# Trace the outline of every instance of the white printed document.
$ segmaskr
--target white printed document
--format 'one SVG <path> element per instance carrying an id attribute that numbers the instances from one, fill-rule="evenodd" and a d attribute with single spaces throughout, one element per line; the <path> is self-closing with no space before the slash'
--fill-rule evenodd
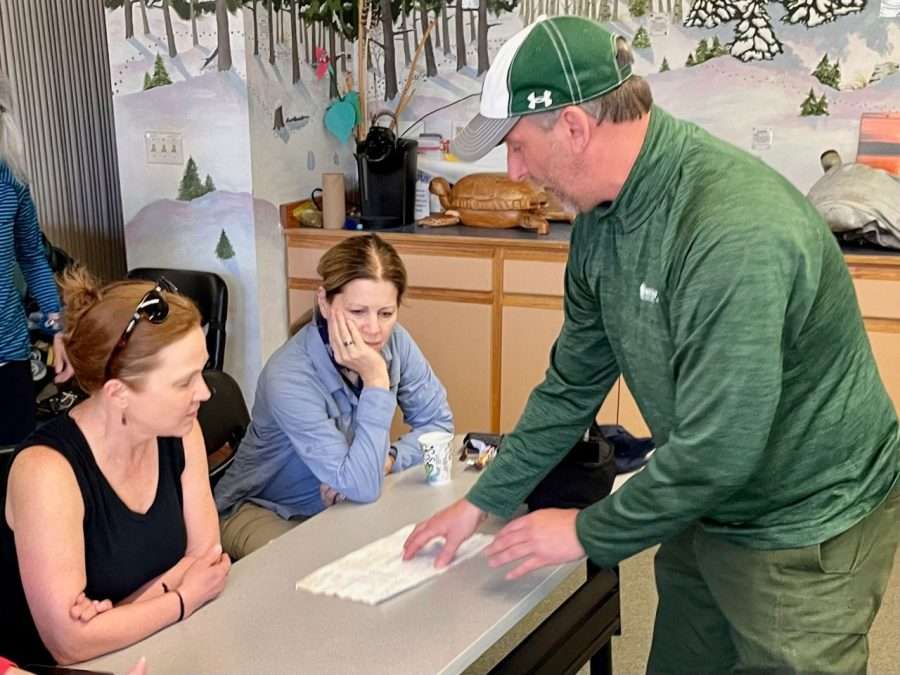
<path id="1" fill-rule="evenodd" d="M 461 545 L 450 565 L 443 569 L 434 569 L 434 562 L 443 544 L 443 539 L 435 540 L 419 551 L 416 557 L 408 561 L 402 561 L 403 544 L 415 526 L 410 524 L 394 533 L 367 545 L 317 570 L 297 583 L 295 588 L 355 601 L 371 605 L 375 605 L 415 587 L 476 555 L 490 543 L 492 536 L 483 534 L 475 534 Z"/>

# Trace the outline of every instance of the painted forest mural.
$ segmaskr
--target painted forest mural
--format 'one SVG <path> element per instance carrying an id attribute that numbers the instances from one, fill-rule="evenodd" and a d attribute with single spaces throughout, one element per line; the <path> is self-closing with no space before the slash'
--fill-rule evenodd
<path id="1" fill-rule="evenodd" d="M 348 118 L 351 125 L 386 111 L 398 113 L 397 131 L 413 139 L 423 133 L 449 140 L 477 110 L 482 78 L 503 42 L 539 15 L 575 14 L 599 20 L 632 43 L 635 72 L 649 80 L 656 102 L 677 116 L 688 119 L 770 163 L 805 192 L 820 176 L 819 154 L 833 147 L 849 162 L 856 157 L 862 117 L 900 114 L 900 22 L 877 0 L 370 0 L 361 4 L 356 0 L 105 0 L 129 265 L 159 263 L 151 258 L 168 257 L 174 266 L 219 269 L 236 289 L 235 307 L 254 308 L 246 326 L 228 331 L 241 353 L 242 383 L 250 390 L 265 357 L 284 340 L 287 326 L 271 317 L 285 317 L 284 258 L 277 205 L 308 197 L 325 171 L 343 171 L 352 190 L 356 177 L 354 140 L 326 123 L 330 108 L 339 104 L 361 109 Z M 425 176 L 443 175 L 451 179 L 479 169 L 504 170 L 505 156 L 501 147 L 475 167 L 422 155 L 418 163 Z M 149 131 L 177 140 L 168 163 L 150 162 L 145 151 Z M 190 201 L 178 198 L 184 176 L 190 185 Z"/>

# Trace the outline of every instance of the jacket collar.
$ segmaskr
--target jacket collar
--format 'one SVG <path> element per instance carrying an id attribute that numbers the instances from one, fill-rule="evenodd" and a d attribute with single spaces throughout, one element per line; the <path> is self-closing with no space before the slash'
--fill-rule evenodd
<path id="1" fill-rule="evenodd" d="M 651 109 L 649 124 L 642 147 L 627 179 L 615 201 L 597 206 L 587 215 L 599 222 L 611 222 L 626 232 L 630 232 L 644 224 L 652 213 L 661 206 L 661 200 L 677 170 L 681 166 L 686 137 L 680 122 L 654 104 Z"/>

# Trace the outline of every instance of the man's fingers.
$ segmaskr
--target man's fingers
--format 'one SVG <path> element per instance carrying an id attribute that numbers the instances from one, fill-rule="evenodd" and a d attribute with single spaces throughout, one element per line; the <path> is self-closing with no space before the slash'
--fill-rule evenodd
<path id="1" fill-rule="evenodd" d="M 502 530 L 497 534 L 487 548 L 486 553 L 490 556 L 500 552 L 512 546 L 515 546 L 529 541 L 530 538 L 526 530 L 521 529 L 508 532 Z"/>
<path id="2" fill-rule="evenodd" d="M 415 556 L 418 551 L 438 535 L 436 531 L 432 530 L 428 521 L 426 521 L 416 526 L 404 544 L 404 549 L 403 560 L 408 560 Z"/>
<path id="3" fill-rule="evenodd" d="M 531 523 L 530 514 L 519 517 L 509 522 L 499 531 L 495 537 L 495 539 L 499 538 L 513 532 L 518 532 L 528 527 Z"/>
<path id="4" fill-rule="evenodd" d="M 498 552 L 488 552 L 489 560 L 490 567 L 499 567 L 508 563 L 525 557 L 533 553 L 533 548 L 530 542 L 523 542 L 508 547 Z"/>
<path id="5" fill-rule="evenodd" d="M 521 564 L 514 569 L 504 577 L 508 580 L 513 580 L 523 576 L 530 572 L 546 565 L 547 563 L 535 556 L 527 559 Z"/>
<path id="6" fill-rule="evenodd" d="M 465 538 L 463 537 L 450 537 L 448 536 L 442 548 L 435 561 L 435 567 L 439 569 L 443 568 L 451 563 L 459 547 Z"/>

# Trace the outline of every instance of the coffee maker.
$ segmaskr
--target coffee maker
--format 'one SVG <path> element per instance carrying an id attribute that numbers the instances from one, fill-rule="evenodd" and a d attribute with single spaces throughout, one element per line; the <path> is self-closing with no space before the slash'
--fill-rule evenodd
<path id="1" fill-rule="evenodd" d="M 417 159 L 417 141 L 397 137 L 394 131 L 397 121 L 393 113 L 385 111 L 376 115 L 365 139 L 357 142 L 356 155 L 358 169 L 361 206 L 361 222 L 364 229 L 373 230 L 397 228 L 413 224 L 414 217 Z M 393 120 L 391 126 L 379 126 L 375 123 L 382 117 L 389 117 Z"/>

